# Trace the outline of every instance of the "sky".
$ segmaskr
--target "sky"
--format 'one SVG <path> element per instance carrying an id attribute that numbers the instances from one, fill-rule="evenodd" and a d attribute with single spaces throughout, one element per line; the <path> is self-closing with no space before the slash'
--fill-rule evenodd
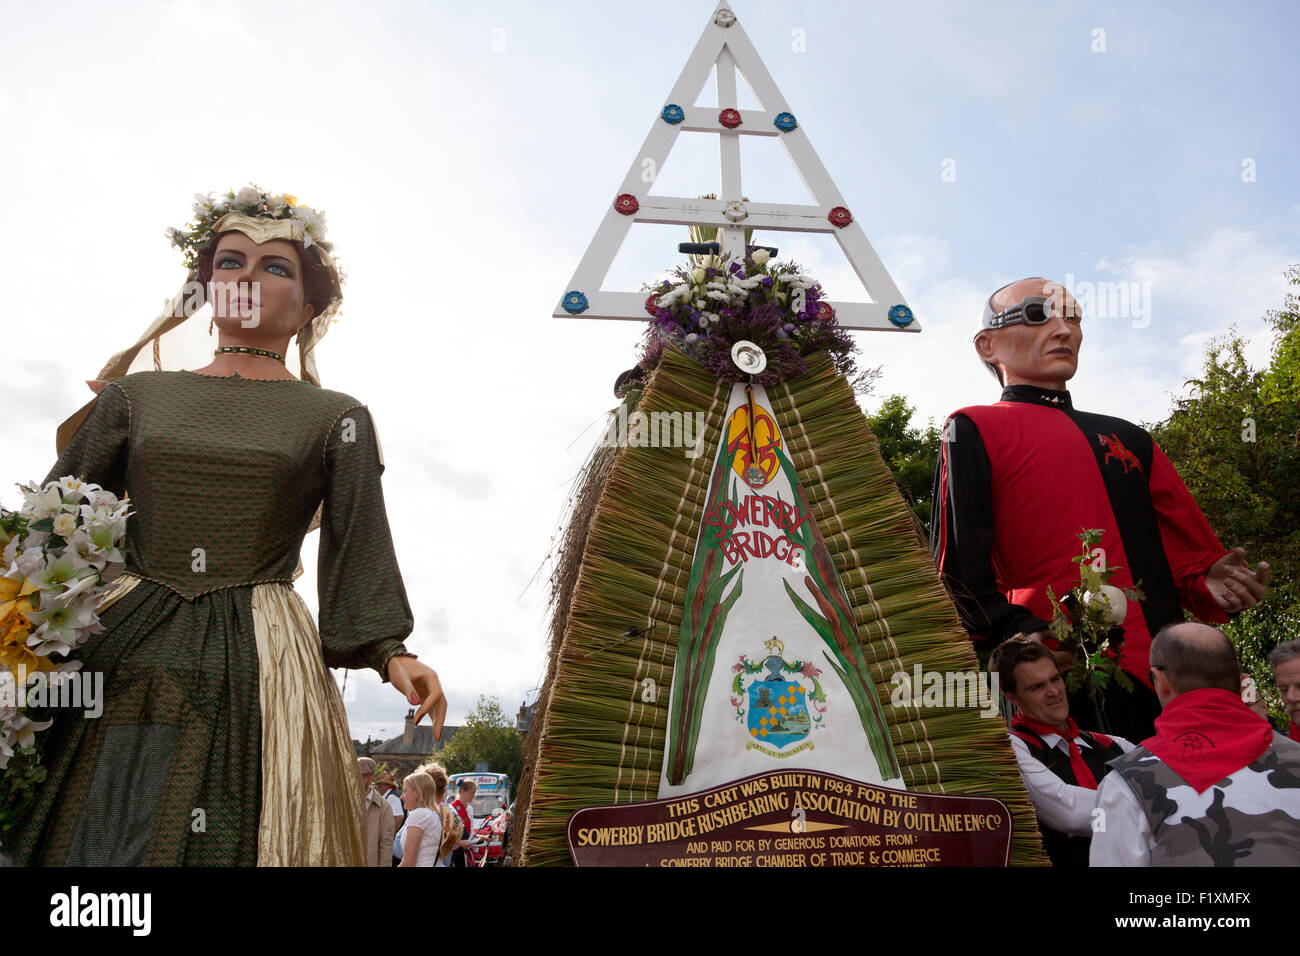
<path id="1" fill-rule="evenodd" d="M 551 319 L 552 312 L 714 8 L 709 0 L 638 3 L 254 3 L 150 0 L 41 6 L 0 0 L 0 148 L 2 326 L 9 355 L 0 391 L 9 418 L 0 503 L 17 508 L 15 482 L 40 480 L 54 461 L 54 428 L 91 396 L 82 382 L 140 334 L 185 274 L 162 230 L 187 222 L 193 195 L 256 183 L 322 210 L 348 278 L 343 313 L 316 353 L 323 384 L 368 404 L 382 437 L 388 517 L 417 624 L 407 646 L 440 673 L 456 725 L 484 694 L 498 697 L 508 714 L 533 695 L 545 669 L 549 560 L 573 480 L 600 433 L 617 374 L 634 363 L 641 323 Z M 1300 261 L 1300 151 L 1294 121 L 1300 70 L 1292 52 L 1300 11 L 1293 3 L 940 2 L 893 4 L 735 0 L 732 7 L 822 161 L 922 325 L 922 333 L 855 332 L 862 365 L 883 367 L 865 410 L 900 392 L 917 410 L 917 425 L 998 395 L 970 346 L 985 296 L 1011 279 L 1039 274 L 1081 289 L 1124 289 L 1128 308 L 1086 307 L 1080 370 L 1070 387 L 1080 408 L 1150 423 L 1162 419 L 1200 365 L 1205 344 L 1235 324 L 1258 365 L 1268 360 L 1265 311 L 1283 304 L 1285 268 Z M 604 287 L 631 291 L 678 262 L 679 227 L 635 226 Z M 809 201 L 776 138 L 743 139 L 743 192 L 755 202 Z M 697 196 L 719 188 L 717 140 L 683 133 L 652 187 L 658 195 Z M 829 237 L 757 234 L 820 279 L 833 299 L 863 299 L 862 288 Z M 400 734 L 407 704 L 372 672 L 349 673 L 353 737 Z M 299 591 L 315 611 L 315 533 L 305 541 Z M 740 108 L 758 106 L 741 85 Z M 719 105 L 708 84 L 699 103 Z"/>

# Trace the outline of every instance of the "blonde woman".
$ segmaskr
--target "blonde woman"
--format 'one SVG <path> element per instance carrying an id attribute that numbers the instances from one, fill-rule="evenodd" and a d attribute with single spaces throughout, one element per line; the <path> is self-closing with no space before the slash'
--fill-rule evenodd
<path id="1" fill-rule="evenodd" d="M 406 777 L 403 784 L 402 802 L 408 813 L 406 821 L 394 840 L 394 852 L 399 853 L 401 858 L 400 867 L 432 867 L 438 865 L 443 833 L 443 817 L 438 811 L 438 791 L 434 779 L 426 773 L 417 771 Z"/>
<path id="2" fill-rule="evenodd" d="M 449 784 L 449 777 L 444 767 L 434 762 L 429 762 L 417 769 L 416 773 L 426 775 L 433 781 L 436 792 L 436 799 L 433 805 L 439 814 L 442 832 L 438 853 L 438 866 L 450 866 L 451 855 L 461 838 L 463 826 L 458 815 L 446 802 Z"/>

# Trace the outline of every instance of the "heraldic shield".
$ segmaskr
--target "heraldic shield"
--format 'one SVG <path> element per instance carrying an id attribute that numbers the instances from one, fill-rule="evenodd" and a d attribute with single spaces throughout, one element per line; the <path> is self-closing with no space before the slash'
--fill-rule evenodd
<path id="1" fill-rule="evenodd" d="M 801 682 L 802 673 L 786 663 L 780 654 L 780 642 L 774 638 L 766 644 L 774 652 L 763 660 L 758 673 L 747 688 L 748 704 L 747 727 L 749 735 L 755 741 L 778 750 L 806 739 L 813 728 L 813 718 L 808 709 L 809 690 Z M 746 675 L 742 673 L 736 680 L 743 685 Z"/>

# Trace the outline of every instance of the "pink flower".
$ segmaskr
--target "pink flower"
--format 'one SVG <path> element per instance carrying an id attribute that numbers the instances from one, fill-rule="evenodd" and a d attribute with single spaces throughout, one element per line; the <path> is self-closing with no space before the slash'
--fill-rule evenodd
<path id="1" fill-rule="evenodd" d="M 804 662 L 800 672 L 802 676 L 813 678 L 820 677 L 821 671 L 810 662 Z"/>

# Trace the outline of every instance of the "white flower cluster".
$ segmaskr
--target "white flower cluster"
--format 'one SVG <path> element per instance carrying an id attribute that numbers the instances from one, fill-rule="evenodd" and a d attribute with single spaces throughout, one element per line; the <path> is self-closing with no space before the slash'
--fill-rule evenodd
<path id="1" fill-rule="evenodd" d="M 763 298 L 776 303 L 791 316 L 776 332 L 777 337 L 788 338 L 797 330 L 797 323 L 806 311 L 806 298 L 802 293 L 819 285 L 814 278 L 794 271 L 792 266 L 772 262 L 769 250 L 758 248 L 749 257 L 761 271 L 747 277 L 728 268 L 729 256 L 706 256 L 697 260 L 698 265 L 688 271 L 679 269 L 667 290 L 655 294 L 652 302 L 656 307 L 684 311 L 683 307 L 690 307 L 695 327 L 672 332 L 669 337 L 688 346 L 695 346 L 707 337 L 721 320 L 721 312 L 729 307 L 738 316 L 755 297 L 756 290 L 764 289 Z M 716 270 L 712 277 L 708 272 L 709 268 Z"/>
<path id="2" fill-rule="evenodd" d="M 96 611 L 106 586 L 120 575 L 126 562 L 122 551 L 130 502 L 98 486 L 68 475 L 41 488 L 19 485 L 25 500 L 20 512 L 28 518 L 26 534 L 9 534 L 0 528 L 0 578 L 18 582 L 29 590 L 35 610 L 20 612 L 32 626 L 25 642 L 26 653 L 39 657 L 68 656 L 89 637 L 103 630 Z M 16 678 L 6 666 L 0 669 L 0 771 L 6 767 L 15 745 L 30 746 L 33 733 L 46 727 L 28 720 L 19 710 L 26 698 L 27 687 L 16 687 Z M 81 662 L 63 661 L 51 668 L 56 672 L 77 670 Z"/>
<path id="3" fill-rule="evenodd" d="M 213 194 L 196 193 L 192 221 L 188 230 L 170 227 L 165 230 L 165 235 L 171 243 L 187 253 L 187 264 L 193 265 L 198 251 L 210 241 L 216 224 L 226 213 L 237 212 L 250 216 L 278 220 L 292 219 L 302 224 L 304 248 L 319 243 L 325 252 L 332 252 L 332 247 L 325 239 L 326 227 L 324 214 L 312 208 L 299 204 L 296 197 L 289 194 L 269 194 L 254 186 L 250 185 L 214 198 Z"/>

